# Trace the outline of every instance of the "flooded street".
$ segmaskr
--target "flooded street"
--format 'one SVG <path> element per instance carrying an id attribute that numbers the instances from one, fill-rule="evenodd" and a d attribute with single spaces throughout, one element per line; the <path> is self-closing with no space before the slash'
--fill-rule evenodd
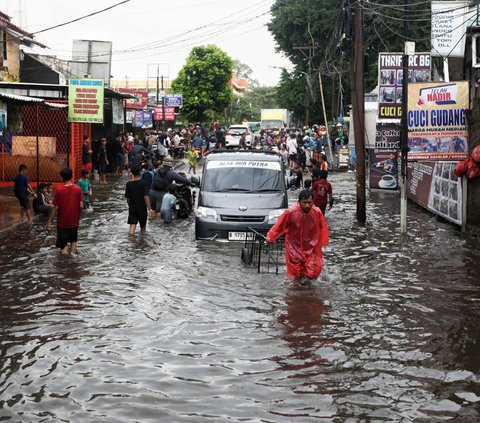
<path id="1" fill-rule="evenodd" d="M 336 203 L 327 215 L 332 243 L 325 251 L 325 268 L 318 282 L 309 287 L 296 286 L 281 274 L 257 274 L 255 269 L 241 265 L 241 244 L 195 242 L 193 217 L 166 225 L 157 220 L 150 223 L 145 236 L 128 237 L 125 179 L 112 179 L 109 187 L 94 185 L 94 212 L 84 215 L 79 232 L 79 256 L 62 258 L 54 247 L 56 230 L 46 232 L 40 221 L 18 227 L 0 238 L 0 420 L 16 422 L 222 422 L 230 421 L 285 422 L 404 422 L 480 422 L 480 242 L 476 239 L 465 239 L 458 229 L 409 204 L 408 236 L 400 238 L 398 196 L 390 193 L 370 193 L 367 208 L 367 225 L 356 224 L 354 173 L 331 174 Z"/>

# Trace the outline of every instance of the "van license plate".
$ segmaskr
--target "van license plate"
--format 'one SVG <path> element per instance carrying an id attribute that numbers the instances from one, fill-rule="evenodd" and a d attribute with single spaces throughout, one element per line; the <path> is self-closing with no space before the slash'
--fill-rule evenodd
<path id="1" fill-rule="evenodd" d="M 247 232 L 229 232 L 228 235 L 228 240 L 231 241 L 245 241 L 247 238 Z M 248 235 L 248 239 L 253 239 L 254 235 L 253 233 L 249 232 Z"/>

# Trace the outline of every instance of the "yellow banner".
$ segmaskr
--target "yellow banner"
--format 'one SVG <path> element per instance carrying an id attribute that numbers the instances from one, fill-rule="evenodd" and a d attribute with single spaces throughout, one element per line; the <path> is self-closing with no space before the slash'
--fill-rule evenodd
<path id="1" fill-rule="evenodd" d="M 408 130 L 409 160 L 461 160 L 467 156 L 468 146 L 468 137 L 466 123 L 466 111 L 469 105 L 469 86 L 467 81 L 447 83 L 414 83 L 408 85 L 408 109 L 407 118 Z"/>
<path id="2" fill-rule="evenodd" d="M 68 120 L 71 122 L 96 123 L 103 123 L 104 101 L 104 81 L 100 79 L 69 79 L 68 100 Z"/>

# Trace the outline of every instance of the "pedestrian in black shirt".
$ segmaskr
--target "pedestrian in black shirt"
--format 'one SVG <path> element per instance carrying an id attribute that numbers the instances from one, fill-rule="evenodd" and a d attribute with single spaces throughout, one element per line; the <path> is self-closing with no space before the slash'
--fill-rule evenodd
<path id="1" fill-rule="evenodd" d="M 133 179 L 126 184 L 125 196 L 129 207 L 128 221 L 127 222 L 130 226 L 129 231 L 129 235 L 134 235 L 137 223 L 139 223 L 141 232 L 146 232 L 146 225 L 148 214 L 151 210 L 150 201 L 148 193 L 148 186 L 146 182 L 140 179 L 140 167 L 136 165 L 131 168 L 131 171 Z"/>

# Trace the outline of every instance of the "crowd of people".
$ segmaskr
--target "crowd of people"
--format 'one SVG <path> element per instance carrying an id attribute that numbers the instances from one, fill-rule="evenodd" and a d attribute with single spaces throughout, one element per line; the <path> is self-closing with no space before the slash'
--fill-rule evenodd
<path id="1" fill-rule="evenodd" d="M 174 158 L 185 158 L 188 165 L 188 174 L 195 175 L 200 158 L 216 149 L 225 149 L 225 131 L 216 123 L 210 128 L 192 124 L 182 129 L 147 132 L 143 138 L 132 133 L 120 134 L 110 142 L 103 138 L 96 142 L 86 135 L 83 140 L 81 177 L 74 183 L 71 169 L 63 168 L 60 175 L 65 184 L 57 189 L 54 196 L 52 183 L 41 183 L 36 194 L 29 183 L 26 165 L 21 165 L 14 182 L 14 192 L 20 203 L 20 221 L 32 219 L 31 202 L 35 213 L 47 215 L 48 227 L 57 216 L 57 245 L 63 255 L 77 252 L 77 234 L 81 211 L 89 209 L 93 194 L 92 181 L 102 185 L 107 184 L 106 173 L 128 176 L 130 180 L 126 183 L 125 196 L 128 206 L 129 233 L 133 235 L 138 225 L 141 231 L 145 231 L 148 218 L 161 218 L 166 223 L 171 223 L 179 202 L 185 211 L 182 217 L 186 217 L 193 209 L 193 199 L 191 187 L 195 185 L 195 179 L 173 169 Z M 282 156 L 290 173 L 289 184 L 292 189 L 307 188 L 312 193 L 313 203 L 325 214 L 327 205 L 333 206 L 332 185 L 327 181 L 328 165 L 325 154 L 326 138 L 324 127 L 306 127 L 302 129 L 283 129 L 277 134 L 263 130 L 256 134 L 252 148 L 275 151 Z M 240 144 L 239 149 L 247 149 L 246 145 Z"/>

